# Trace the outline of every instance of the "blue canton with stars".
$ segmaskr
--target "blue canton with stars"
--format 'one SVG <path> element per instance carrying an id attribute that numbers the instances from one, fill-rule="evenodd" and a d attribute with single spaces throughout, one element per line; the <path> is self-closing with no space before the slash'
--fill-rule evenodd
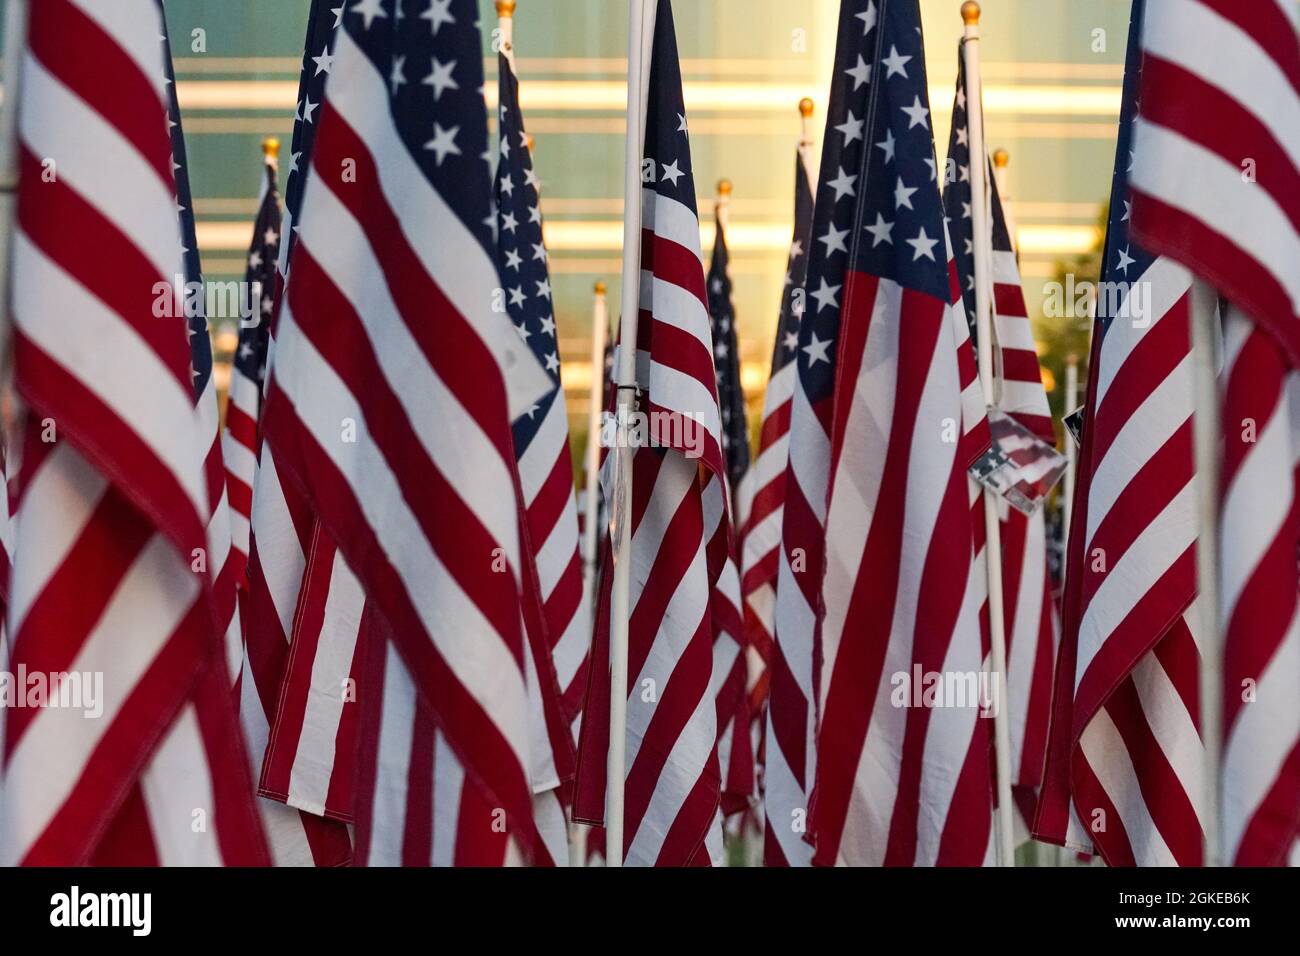
<path id="1" fill-rule="evenodd" d="M 687 207 L 698 221 L 693 174 L 674 25 L 670 0 L 659 0 L 649 83 L 650 96 L 647 106 L 644 154 L 645 161 L 653 166 L 653 180 L 648 182 L 643 174 L 643 185 L 654 189 L 660 196 L 677 201 Z"/>
<path id="2" fill-rule="evenodd" d="M 789 254 L 771 366 L 771 375 L 774 376 L 793 360 L 798 353 L 800 320 L 805 310 L 802 292 L 807 274 L 813 223 L 813 190 L 801 152 L 797 152 L 795 167 L 795 226 Z"/>
<path id="3" fill-rule="evenodd" d="M 276 276 L 276 264 L 281 237 L 282 218 L 280 210 L 275 167 L 268 163 L 265 167 L 265 186 L 253 230 L 253 236 L 246 267 L 245 281 L 250 289 L 256 287 L 260 289 L 260 300 L 255 306 L 258 313 L 240 327 L 238 346 L 233 361 L 234 366 L 245 378 L 261 387 L 264 383 Z"/>
<path id="4" fill-rule="evenodd" d="M 722 443 L 729 481 L 733 494 L 749 467 L 750 454 L 744 395 L 740 375 L 739 351 L 732 300 L 732 283 L 729 273 L 729 257 L 724 228 L 715 211 L 715 240 L 706 284 L 713 342 L 715 373 L 722 428 Z"/>
<path id="5" fill-rule="evenodd" d="M 518 102 L 518 80 L 506 55 L 499 55 L 499 160 L 495 181 L 497 248 L 496 259 L 509 315 L 518 332 L 549 375 L 555 388 L 512 425 L 516 454 L 522 456 L 546 418 L 552 403 L 562 398 L 557 338 L 539 200 L 539 187 Z"/>
<path id="6" fill-rule="evenodd" d="M 970 171 L 969 125 L 965 93 L 966 83 L 963 50 L 964 40 L 958 46 L 958 73 L 943 197 L 972 345 L 978 350 L 974 272 L 972 194 Z M 997 252 L 1012 252 L 1013 248 L 993 168 L 986 157 L 985 162 L 992 220 L 992 249 Z"/>
<path id="7" fill-rule="evenodd" d="M 188 167 L 180 112 L 176 94 L 175 76 L 164 12 L 159 3 L 162 18 L 165 73 L 168 98 L 166 116 L 172 151 L 172 161 L 185 270 L 184 280 L 188 285 L 196 282 L 201 289 L 203 281 L 191 192 L 188 177 Z M 182 301 L 199 306 L 186 318 L 191 355 L 191 372 L 196 401 L 202 396 L 212 375 L 213 355 L 206 314 L 203 308 L 204 296 L 199 296 L 196 304 L 187 294 Z"/>
<path id="8" fill-rule="evenodd" d="M 390 112 L 397 131 L 422 173 L 491 258 L 495 261 L 494 223 L 486 110 L 483 97 L 484 71 L 476 0 L 351 0 L 343 13 L 342 27 L 389 83 Z"/>
<path id="9" fill-rule="evenodd" d="M 947 302 L 949 293 L 943 220 L 927 92 L 918 0 L 843 0 L 813 227 L 813 246 L 806 283 L 806 313 L 800 329 L 799 371 L 802 385 L 811 402 L 818 403 L 830 397 L 834 383 L 835 351 L 841 324 L 842 295 L 848 271 L 871 274 Z"/>
<path id="10" fill-rule="evenodd" d="M 343 18 L 345 0 L 312 0 L 308 23 L 285 185 L 285 222 L 289 229 L 280 249 L 280 271 L 287 273 L 288 258 L 297 239 L 297 228 L 291 225 L 299 216 L 307 172 L 309 168 L 326 81 L 333 64 L 332 50 L 335 33 Z"/>
<path id="11" fill-rule="evenodd" d="M 1130 240 L 1131 221 L 1128 176 L 1132 169 L 1133 153 L 1132 149 L 1134 124 L 1138 109 L 1138 92 L 1140 85 L 1142 55 L 1140 33 L 1145 0 L 1134 0 L 1127 51 L 1115 165 L 1101 278 L 1105 282 L 1127 283 L 1139 280 L 1156 258 Z M 1104 313 L 1111 296 L 1098 296 L 1095 338 L 1099 341 L 1103 338 L 1112 318 Z"/>

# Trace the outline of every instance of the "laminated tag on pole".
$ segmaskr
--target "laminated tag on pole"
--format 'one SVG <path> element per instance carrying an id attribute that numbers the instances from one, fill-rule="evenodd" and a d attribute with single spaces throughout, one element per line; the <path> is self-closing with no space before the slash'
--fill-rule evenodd
<path id="1" fill-rule="evenodd" d="M 971 466 L 970 473 L 979 483 L 993 491 L 1007 504 L 1028 515 L 1035 513 L 1052 489 L 1065 474 L 1067 458 L 1007 414 L 996 408 L 989 408 L 988 413 L 992 442 L 988 451 Z"/>

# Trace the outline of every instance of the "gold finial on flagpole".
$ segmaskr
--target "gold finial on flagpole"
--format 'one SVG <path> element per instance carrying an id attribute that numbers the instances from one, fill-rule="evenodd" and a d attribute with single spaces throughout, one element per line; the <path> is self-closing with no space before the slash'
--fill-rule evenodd
<path id="1" fill-rule="evenodd" d="M 1009 155 L 1006 149 L 1000 148 L 993 153 L 993 161 L 996 168 L 1001 169 L 1005 169 L 1009 162 Z"/>
<path id="2" fill-rule="evenodd" d="M 602 296 L 606 294 L 606 283 L 602 280 L 597 280 L 594 285 L 594 293 Z"/>
<path id="3" fill-rule="evenodd" d="M 806 119 L 812 116 L 814 109 L 814 101 L 809 97 L 804 97 L 799 102 L 799 111 L 801 116 Z"/>
<path id="4" fill-rule="evenodd" d="M 980 19 L 981 11 L 980 5 L 974 0 L 966 0 L 961 7 L 961 14 L 964 23 L 968 25 L 978 25 Z"/>
<path id="5" fill-rule="evenodd" d="M 717 182 L 717 192 L 720 197 L 729 197 L 732 191 L 732 184 L 729 179 L 723 178 Z"/>
<path id="6" fill-rule="evenodd" d="M 506 17 L 513 16 L 516 6 L 516 0 L 496 0 L 495 7 L 499 17 Z"/>
<path id="7" fill-rule="evenodd" d="M 262 143 L 262 149 L 264 156 L 269 160 L 274 160 L 278 159 L 280 147 L 280 141 L 275 137 L 266 137 Z"/>

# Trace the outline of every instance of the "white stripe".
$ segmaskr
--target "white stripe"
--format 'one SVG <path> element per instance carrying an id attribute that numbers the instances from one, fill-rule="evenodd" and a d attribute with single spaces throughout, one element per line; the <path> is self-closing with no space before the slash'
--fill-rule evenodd
<path id="1" fill-rule="evenodd" d="M 895 283 L 884 279 L 879 284 L 861 366 L 871 373 L 860 375 L 854 386 L 846 427 L 846 437 L 833 482 L 826 519 L 825 566 L 822 593 L 826 606 L 822 635 L 824 660 L 820 707 L 824 709 L 841 640 L 849 624 L 847 616 L 873 519 L 880 504 L 878 499 L 885 471 L 886 455 L 894 422 L 900 323 L 889 319 L 901 308 L 902 289 Z M 886 503 L 887 507 L 905 506 L 910 514 L 918 502 L 909 494 L 907 502 Z M 930 505 L 936 509 L 948 476 L 946 471 L 939 476 L 938 495 Z M 902 648 L 903 660 L 910 660 L 910 633 L 908 629 L 909 646 Z M 891 654 L 900 650 L 891 640 Z M 925 533 L 922 544 L 928 545 L 929 535 Z M 932 528 L 932 520 L 921 525 Z M 900 554 L 899 565 L 906 564 Z"/>
<path id="2" fill-rule="evenodd" d="M 1180 783 L 1199 820 L 1202 816 L 1204 750 L 1197 727 L 1181 696 L 1155 653 L 1147 653 L 1135 666 L 1131 675 L 1147 726 Z"/>
<path id="3" fill-rule="evenodd" d="M 1148 524 L 1118 560 L 1112 555 L 1103 556 L 1108 569 L 1087 607 L 1079 629 L 1075 688 L 1106 640 L 1163 576 L 1173 564 L 1196 540 L 1195 485 L 1190 481 L 1174 496 L 1160 513 Z M 1087 560 L 1092 561 L 1095 557 L 1090 553 Z"/>
<path id="4" fill-rule="evenodd" d="M 1087 531 L 1085 540 L 1091 544 L 1098 527 L 1125 493 L 1136 476 L 1150 460 L 1187 422 L 1191 412 L 1189 399 L 1191 394 L 1192 358 L 1187 353 L 1179 363 L 1145 398 L 1141 404 L 1124 422 L 1096 468 L 1091 482 L 1087 512 Z"/>
<path id="5" fill-rule="evenodd" d="M 310 680 L 302 717 L 302 726 L 290 773 L 288 804 L 318 815 L 324 815 L 330 785 L 335 771 L 335 754 L 337 737 L 345 706 L 356 706 L 355 690 L 349 684 L 366 596 L 360 583 L 348 569 L 341 553 L 336 550 L 334 557 L 318 642 L 312 662 Z M 346 690 L 354 690 L 346 699 Z"/>
<path id="6" fill-rule="evenodd" d="M 518 468 L 525 504 L 531 505 L 551 475 L 560 456 L 568 454 L 568 423 L 564 397 L 560 393 L 547 410 L 543 421 L 522 455 L 518 458 Z"/>
<path id="7" fill-rule="evenodd" d="M 510 416 L 514 419 L 554 389 L 554 384 L 505 315 L 492 310 L 493 292 L 501 285 L 495 264 L 423 174 L 393 126 L 387 82 L 345 30 L 338 30 L 335 39 L 333 78 L 328 93 L 328 108 L 336 110 L 368 147 L 378 169 L 381 189 L 400 224 L 407 243 L 442 292 L 473 327 L 500 366 L 506 386 Z M 316 215 L 317 183 L 329 182 L 329 175 L 309 178 L 299 215 L 304 231 Z M 436 238 L 429 232 L 429 224 L 437 224 Z"/>
<path id="8" fill-rule="evenodd" d="M 578 552 L 579 539 L 575 512 L 567 511 L 561 513 L 545 542 L 536 551 L 536 561 L 542 598 L 548 600 L 565 572 Z"/>
<path id="9" fill-rule="evenodd" d="M 459 823 L 459 814 L 462 794 L 465 784 L 465 776 L 463 768 L 442 732 L 435 733 L 435 750 L 433 759 L 432 810 L 432 853 L 431 866 L 448 867 L 454 865 Z"/>
<path id="10" fill-rule="evenodd" d="M 141 778 L 140 782 L 150 824 L 150 831 L 161 866 L 221 866 L 223 862 L 217 838 L 219 821 L 216 811 L 211 774 L 194 704 L 186 703 L 168 733 L 157 747 Z"/>
<path id="11" fill-rule="evenodd" d="M 197 516 L 210 513 L 203 465 L 207 449 L 199 447 L 198 421 L 192 392 L 187 392 L 148 344 L 125 328 L 122 320 L 20 232 L 14 236 L 14 311 L 16 324 L 24 335 L 107 406 L 146 444 L 186 495 Z M 165 322 L 175 322 L 178 347 L 182 336 L 181 319 L 160 319 Z"/>
<path id="12" fill-rule="evenodd" d="M 1114 808 L 1124 829 L 1138 866 L 1175 866 L 1176 860 L 1155 825 L 1140 787 L 1132 759 L 1122 738 L 1107 710 L 1103 706 L 1088 724 L 1081 735 L 1079 745 L 1084 756 Z M 1085 823 L 1112 826 L 1111 820 L 1090 820 Z"/>
<path id="13" fill-rule="evenodd" d="M 406 822 L 408 782 L 416 705 L 416 688 L 393 645 L 390 641 L 386 649 L 380 730 L 377 750 L 367 865 L 374 866 L 396 866 L 402 862 L 402 848 Z"/>
<path id="14" fill-rule="evenodd" d="M 1118 374 L 1141 341 L 1162 321 L 1180 321 L 1184 313 L 1170 318 L 1171 312 L 1191 289 L 1192 277 L 1189 271 L 1168 257 L 1160 257 L 1126 290 L 1117 310 L 1120 314 L 1111 321 L 1102 342 L 1097 375 L 1095 406 L 1100 408 Z M 1149 297 L 1150 313 L 1140 322 L 1136 316 L 1124 317 L 1131 292 L 1139 285 Z M 1189 382 L 1187 402 L 1190 408 L 1191 395 Z"/>
<path id="15" fill-rule="evenodd" d="M 1131 185 L 1135 191 L 1146 193 L 1202 222 L 1224 236 L 1261 265 L 1282 288 L 1294 310 L 1300 311 L 1300 273 L 1293 265 L 1300 257 L 1300 234 L 1283 209 L 1265 187 L 1243 179 L 1241 168 L 1173 131 L 1150 123 L 1139 116 L 1135 124 L 1134 148 L 1137 157 Z"/>
<path id="16" fill-rule="evenodd" d="M 303 821 L 298 811 L 275 800 L 254 797 L 270 847 L 274 866 L 313 866 L 315 862 L 306 834 Z M 241 723 L 247 743 L 252 779 L 256 781 L 260 773 L 269 734 L 269 727 L 254 677 L 245 659 L 240 690 L 239 710 Z"/>
<path id="17" fill-rule="evenodd" d="M 700 261 L 701 279 L 704 267 L 701 251 L 701 240 L 700 225 L 696 214 L 682 202 L 660 194 L 654 190 L 643 187 L 642 195 L 643 209 L 643 230 L 651 231 L 657 236 L 672 242 L 692 252 Z"/>
<path id="18" fill-rule="evenodd" d="M 503 549 L 512 570 L 519 575 L 520 559 L 514 482 L 511 467 L 460 400 L 427 362 L 392 298 L 382 268 L 360 224 L 331 191 L 326 175 L 313 178 L 311 215 L 303 217 L 299 243 L 332 279 L 360 320 L 386 382 L 408 418 L 411 429 L 439 472 L 482 522 L 495 543 Z M 283 342 L 278 342 L 278 381 L 295 372 L 285 365 Z M 325 442 L 337 446 L 340 425 L 335 421 Z"/>
<path id="19" fill-rule="evenodd" d="M 43 708 L 18 741 L 7 767 L 4 798 L 0 800 L 0 863 L 11 866 L 21 859 L 77 784 L 87 762 L 130 695 L 200 594 L 198 581 L 164 538 L 156 534 L 135 559 L 77 654 L 68 671 L 111 674 L 113 679 L 103 682 L 103 718 L 88 721 L 79 708 Z M 68 461 L 65 466 L 89 468 L 86 463 Z M 21 538 L 18 547 L 28 550 Z"/>
<path id="20" fill-rule="evenodd" d="M 33 56 L 26 58 L 22 79 L 21 137 L 37 158 L 53 157 L 55 175 L 105 217 L 147 259 L 157 275 L 150 277 L 173 286 L 184 272 L 175 196 L 156 171 L 119 131 L 44 68 Z M 158 124 L 163 122 L 161 109 Z"/>
<path id="21" fill-rule="evenodd" d="M 1219 90 L 1264 126 L 1288 155 L 1293 165 L 1300 167 L 1300 98 L 1290 80 L 1274 58 L 1233 21 L 1220 15 L 1198 0 L 1161 0 L 1146 13 L 1142 37 L 1143 52 L 1182 67 Z"/>
<path id="22" fill-rule="evenodd" d="M 8 634 L 15 635 L 21 631 L 28 612 L 76 546 L 108 486 L 105 476 L 92 467 L 65 441 L 57 445 L 31 477 L 22 500 L 22 506 L 13 523 L 13 544 L 25 539 L 36 544 L 24 549 L 22 562 L 12 562 L 7 626 Z M 9 555 L 16 553 L 11 545 Z"/>
<path id="23" fill-rule="evenodd" d="M 764 808 L 768 831 L 778 842 L 785 860 L 792 866 L 810 866 L 813 848 L 802 839 L 806 831 L 807 817 L 805 796 L 786 760 L 773 730 L 770 709 L 767 719 L 767 747 L 765 751 L 766 761 L 763 771 L 764 793 Z"/>
<path id="24" fill-rule="evenodd" d="M 429 639 L 462 686 L 486 711 L 520 759 L 520 764 L 526 767 L 526 689 L 518 665 L 489 620 L 463 591 L 433 549 L 405 500 L 395 477 L 367 430 L 364 417 L 346 387 L 297 326 L 290 309 L 281 312 L 277 345 L 279 356 L 278 385 L 291 402 L 304 427 L 315 436 L 352 491 L 364 517 L 396 571 Z M 357 441 L 345 449 L 337 440 L 339 423 L 347 418 L 357 422 Z M 506 501 L 514 501 L 512 489 Z"/>
<path id="25" fill-rule="evenodd" d="M 644 269 L 641 274 L 641 307 L 652 312 L 655 320 L 681 330 L 700 342 L 703 348 L 712 354 L 712 334 L 710 317 L 703 303 L 691 292 Z"/>
<path id="26" fill-rule="evenodd" d="M 264 442 L 252 504 L 252 523 L 264 582 L 278 617 L 283 640 L 289 639 L 305 566 L 305 556 L 281 486 L 270 445 Z"/>
<path id="27" fill-rule="evenodd" d="M 156 0 L 116 0 L 106 3 L 101 0 L 69 0 L 87 17 L 98 24 L 134 62 L 147 82 L 153 87 L 159 98 L 159 108 L 163 108 L 166 102 L 165 68 L 162 53 L 165 24 Z"/>

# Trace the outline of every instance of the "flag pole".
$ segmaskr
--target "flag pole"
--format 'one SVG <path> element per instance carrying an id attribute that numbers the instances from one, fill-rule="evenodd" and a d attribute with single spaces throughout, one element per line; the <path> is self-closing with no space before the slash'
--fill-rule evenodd
<path id="1" fill-rule="evenodd" d="M 586 499 L 584 505 L 584 528 L 582 554 L 584 566 L 584 588 L 590 600 L 594 594 L 597 565 L 596 560 L 599 537 L 597 525 L 599 520 L 599 474 L 601 418 L 604 407 L 604 372 L 605 350 L 609 324 L 605 282 L 597 281 L 594 286 L 591 346 L 591 361 L 592 377 L 589 392 L 588 438 L 585 456 L 585 477 Z"/>
<path id="2" fill-rule="evenodd" d="M 610 669 L 611 684 L 606 792 L 606 866 L 621 868 L 623 853 L 628 636 L 630 605 L 630 571 L 632 488 L 631 414 L 635 411 L 637 399 L 636 347 L 639 312 L 642 193 L 641 171 L 648 72 L 648 46 L 653 42 L 654 0 L 629 0 L 627 107 L 624 166 L 624 218 L 618 358 L 615 379 L 617 389 L 614 497 L 610 505 L 614 560 L 611 602 Z"/>
<path id="3" fill-rule="evenodd" d="M 1077 453 L 1074 440 L 1068 434 L 1065 438 L 1065 452 L 1067 463 L 1064 479 L 1062 511 L 1062 538 L 1068 542 L 1072 513 L 1074 491 L 1076 479 Z M 1065 382 L 1064 410 L 1067 415 L 1074 411 L 1078 404 L 1079 379 L 1078 356 L 1074 352 L 1067 355 Z"/>
<path id="4" fill-rule="evenodd" d="M 1200 731 L 1204 749 L 1202 793 L 1203 821 L 1203 864 L 1208 867 L 1224 866 L 1220 820 L 1223 687 L 1223 638 L 1220 616 L 1218 571 L 1221 414 L 1217 371 L 1215 321 L 1217 313 L 1217 294 L 1205 281 L 1196 278 L 1191 289 L 1190 304 L 1195 400 L 1193 421 L 1198 515 L 1197 560 L 1198 611 L 1202 638 L 1198 642 L 1201 652 L 1199 692 Z"/>
<path id="5" fill-rule="evenodd" d="M 997 148 L 992 155 L 997 186 L 1002 202 L 1007 229 L 1012 248 L 1019 262 L 1019 252 L 1017 230 L 1014 216 L 1010 206 L 1009 175 L 1008 171 L 1009 161 L 1009 152 L 1004 148 Z"/>
<path id="6" fill-rule="evenodd" d="M 0 116 L 0 388 L 6 393 L 12 378 L 11 355 L 12 319 L 10 290 L 12 237 L 16 215 L 18 175 L 18 129 L 19 89 L 22 55 L 26 40 L 28 17 L 28 0 L 7 0 L 4 19 L 5 39 L 4 43 L 3 106 Z"/>
<path id="7" fill-rule="evenodd" d="M 963 45 L 969 137 L 975 283 L 979 375 L 986 406 L 993 407 L 997 399 L 994 377 L 994 355 L 995 341 L 992 328 L 992 267 L 991 226 L 987 184 L 987 156 L 984 144 L 979 56 L 979 31 L 980 5 L 974 0 L 968 0 L 961 6 L 965 41 Z M 1006 649 L 998 494 L 987 487 L 983 490 L 986 537 L 986 557 L 991 647 L 990 672 L 999 696 L 994 716 L 997 809 L 996 818 L 997 860 L 999 866 L 1014 866 L 1014 844 L 1011 790 L 1009 713 L 1005 704 L 1006 676 Z"/>
<path id="8" fill-rule="evenodd" d="M 597 556 L 600 530 L 598 526 L 600 497 L 599 476 L 602 424 L 605 396 L 604 356 L 609 324 L 605 282 L 597 281 L 594 286 L 591 357 L 591 382 L 589 392 L 588 434 L 585 455 L 585 490 L 583 536 L 582 540 L 583 590 L 587 605 L 594 610 L 596 606 L 596 580 L 598 572 Z M 570 867 L 586 866 L 588 830 L 586 825 L 574 822 L 570 827 Z"/>

